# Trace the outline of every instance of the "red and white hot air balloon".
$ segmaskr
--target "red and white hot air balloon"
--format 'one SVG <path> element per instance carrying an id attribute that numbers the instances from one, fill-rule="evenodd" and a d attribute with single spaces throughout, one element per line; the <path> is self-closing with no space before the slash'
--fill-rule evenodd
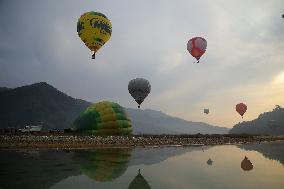
<path id="1" fill-rule="evenodd" d="M 241 103 L 237 104 L 235 108 L 236 110 L 242 117 L 243 119 L 243 116 L 247 109 L 247 107 L 244 103 Z"/>
<path id="2" fill-rule="evenodd" d="M 190 54 L 195 58 L 196 58 L 197 62 L 198 64 L 199 62 L 199 60 L 204 53 L 205 53 L 207 46 L 207 42 L 204 38 L 200 37 L 195 37 L 191 39 L 190 39 L 187 44 L 187 49 Z"/>

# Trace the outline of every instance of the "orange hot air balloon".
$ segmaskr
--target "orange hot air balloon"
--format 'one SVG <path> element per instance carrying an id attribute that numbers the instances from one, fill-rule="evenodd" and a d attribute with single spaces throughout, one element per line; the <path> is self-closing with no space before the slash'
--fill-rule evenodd
<path id="1" fill-rule="evenodd" d="M 245 171 L 249 171 L 253 169 L 253 165 L 249 159 L 245 156 L 245 157 L 241 163 L 241 168 Z"/>
<path id="2" fill-rule="evenodd" d="M 236 108 L 236 110 L 242 117 L 243 119 L 243 116 L 247 109 L 247 106 L 243 103 L 239 103 L 238 105 L 237 103 L 235 110 Z"/>

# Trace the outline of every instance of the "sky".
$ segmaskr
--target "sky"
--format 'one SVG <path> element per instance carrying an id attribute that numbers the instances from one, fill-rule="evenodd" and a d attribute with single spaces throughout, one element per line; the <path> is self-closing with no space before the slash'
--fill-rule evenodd
<path id="1" fill-rule="evenodd" d="M 142 104 L 142 108 L 158 110 L 170 115 L 182 118 L 186 120 L 205 122 L 213 125 L 231 128 L 235 123 L 255 119 L 260 113 L 272 110 L 276 105 L 284 106 L 284 21 L 281 17 L 284 12 L 284 0 L 252 0 L 248 1 L 240 0 L 145 0 L 141 1 L 127 0 L 76 0 L 24 0 L 0 0 L 0 86 L 13 88 L 38 82 L 47 82 L 70 96 L 93 102 L 104 100 L 114 101 L 125 107 L 137 108 L 137 105 L 128 92 L 127 87 L 130 80 L 139 77 L 147 78 L 151 85 L 151 92 Z M 110 39 L 98 52 L 95 61 L 91 59 L 92 52 L 86 47 L 79 37 L 76 30 L 78 19 L 84 12 L 95 11 L 105 14 L 112 21 L 112 35 Z M 200 64 L 194 64 L 195 59 L 187 52 L 186 45 L 189 39 L 197 36 L 204 37 L 207 41 L 207 50 L 201 59 Z M 241 102 L 247 104 L 248 108 L 243 120 L 235 110 L 235 105 Z M 210 115 L 203 114 L 203 108 L 210 108 Z"/>

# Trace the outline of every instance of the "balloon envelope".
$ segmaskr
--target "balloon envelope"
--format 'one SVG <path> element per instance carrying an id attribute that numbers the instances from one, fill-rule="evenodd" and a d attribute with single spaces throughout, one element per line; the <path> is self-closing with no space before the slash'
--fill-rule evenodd
<path id="1" fill-rule="evenodd" d="M 204 38 L 200 37 L 195 37 L 191 39 L 190 39 L 187 44 L 187 49 L 190 54 L 199 61 L 199 60 L 204 53 L 205 53 L 207 46 L 207 42 Z"/>
<path id="2" fill-rule="evenodd" d="M 87 12 L 82 15 L 78 20 L 77 25 L 77 30 L 78 34 L 81 39 L 89 49 L 95 53 L 110 39 L 112 32 L 112 25 L 110 21 L 104 14 L 97 12 L 90 11 L 92 12 Z"/>
<path id="3" fill-rule="evenodd" d="M 151 90 L 151 86 L 148 80 L 147 80 L 143 78 L 136 78 L 131 80 L 128 85 L 128 90 L 131 95 L 135 100 L 138 104 L 139 106 L 137 107 L 140 107 L 141 104 L 148 95 L 149 94 Z"/>
<path id="4" fill-rule="evenodd" d="M 242 116 L 243 116 L 247 109 L 247 107 L 244 103 L 240 103 L 236 105 L 236 108 L 235 108 L 238 113 Z"/>
<path id="5" fill-rule="evenodd" d="M 132 128 L 130 120 L 127 115 L 123 107 L 116 103 L 105 101 L 101 101 L 103 102 L 96 103 L 90 106 L 84 111 L 81 113 L 74 123 L 76 130 L 86 133 L 98 135 L 114 135 L 129 134 L 132 132 Z"/>
<path id="6" fill-rule="evenodd" d="M 204 113 L 207 114 L 209 114 L 209 109 L 207 108 L 208 109 L 204 109 Z"/>

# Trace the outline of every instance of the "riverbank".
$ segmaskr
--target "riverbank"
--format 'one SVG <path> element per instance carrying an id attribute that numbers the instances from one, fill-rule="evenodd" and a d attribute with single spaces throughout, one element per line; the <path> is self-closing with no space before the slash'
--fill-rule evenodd
<path id="1" fill-rule="evenodd" d="M 31 149 L 40 148 L 69 149 L 91 148 L 100 147 L 133 147 L 140 146 L 144 147 L 149 146 L 155 147 L 162 146 L 178 146 L 201 145 L 211 145 L 234 144 L 254 143 L 267 142 L 275 141 L 284 140 L 284 136 L 264 136 L 242 135 L 204 135 L 198 134 L 196 135 L 142 135 L 120 136 L 99 136 L 77 135 L 0 135 L 0 148 L 4 149 L 19 148 L 33 148 Z"/>

